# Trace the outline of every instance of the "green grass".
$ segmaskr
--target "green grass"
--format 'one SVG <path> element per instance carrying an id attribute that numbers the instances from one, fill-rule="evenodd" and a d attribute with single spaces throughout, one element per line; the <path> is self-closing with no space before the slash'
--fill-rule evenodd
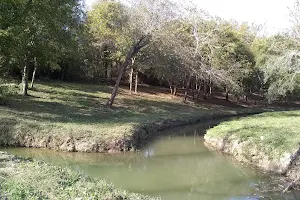
<path id="1" fill-rule="evenodd" d="M 30 97 L 23 97 L 19 96 L 10 102 L 8 106 L 0 107 L 1 121 L 15 124 L 19 121 L 33 128 L 37 125 L 46 127 L 51 125 L 51 128 L 61 128 L 65 131 L 60 130 L 60 134 L 70 133 L 67 130 L 71 131 L 73 135 L 95 134 L 108 135 L 122 135 L 127 133 L 133 125 L 143 123 L 152 122 L 158 119 L 165 119 L 177 117 L 179 115 L 188 115 L 195 111 L 202 111 L 203 109 L 185 105 L 174 101 L 170 102 L 170 99 L 165 99 L 152 95 L 128 95 L 126 90 L 121 90 L 121 94 L 117 98 L 114 109 L 105 108 L 105 104 L 110 94 L 110 87 L 94 85 L 59 83 L 44 83 L 35 85 L 36 90 L 29 91 Z"/>
<path id="2" fill-rule="evenodd" d="M 127 192 L 117 188 L 103 180 L 91 178 L 79 172 L 74 171 L 67 168 L 56 167 L 42 162 L 32 161 L 26 161 L 18 159 L 12 162 L 2 162 L 0 168 L 0 198 L 15 200 L 21 200 L 26 199 L 30 200 L 49 199 L 66 199 L 99 200 L 97 199 L 106 200 L 121 200 L 125 199 L 130 200 L 146 200 L 157 199 L 151 197 Z"/>
<path id="3" fill-rule="evenodd" d="M 170 97 L 168 89 L 149 87 L 140 87 L 141 91 L 137 94 L 130 95 L 127 89 L 121 88 L 112 109 L 106 107 L 105 105 L 110 95 L 112 88 L 108 86 L 88 84 L 81 84 L 58 82 L 40 82 L 35 84 L 34 90 L 29 90 L 29 96 L 12 95 L 8 104 L 0 106 L 0 145 L 10 145 L 23 146 L 30 146 L 34 143 L 33 147 L 46 147 L 42 143 L 49 140 L 56 141 L 51 143 L 51 148 L 66 150 L 60 146 L 71 138 L 81 146 L 84 140 L 90 150 L 95 141 L 95 148 L 99 147 L 99 152 L 104 152 L 117 146 L 115 149 L 120 149 L 119 145 L 127 148 L 130 144 L 123 145 L 122 141 L 131 141 L 131 137 L 135 134 L 139 127 L 143 127 L 150 124 L 171 120 L 179 120 L 188 122 L 197 119 L 206 118 L 213 114 L 228 114 L 237 113 L 237 111 L 246 112 L 245 108 L 235 105 L 230 106 L 222 105 L 222 103 L 227 103 L 225 100 L 219 104 L 208 104 L 210 103 L 197 104 L 190 102 L 186 104 L 182 102 L 182 97 Z M 9 85 L 9 90 L 15 94 L 19 91 L 18 86 Z"/>
<path id="4" fill-rule="evenodd" d="M 226 122 L 224 122 L 208 131 L 206 137 L 207 139 L 212 138 L 223 138 L 221 139 L 230 138 L 235 138 L 241 141 L 249 142 L 248 145 L 250 147 L 258 146 L 264 150 L 264 152 L 271 156 L 279 156 L 279 157 L 285 153 L 294 153 L 299 148 L 300 140 L 300 111 L 285 111 L 282 112 L 265 113 Z"/>
<path id="5" fill-rule="evenodd" d="M 141 92 L 137 95 L 129 95 L 128 91 L 121 88 L 113 109 L 106 108 L 105 104 L 110 95 L 111 87 L 99 85 L 52 82 L 49 83 L 40 83 L 36 84 L 34 90 L 29 91 L 30 97 L 15 96 L 8 105 L 0 106 L 0 119 L 2 126 L 0 126 L 0 132 L 10 132 L 11 137 L 23 133 L 35 135 L 43 135 L 48 134 L 61 137 L 69 136 L 78 137 L 98 137 L 106 139 L 114 139 L 131 135 L 135 126 L 167 119 L 175 119 L 179 117 L 184 118 L 195 115 L 204 115 L 212 112 L 209 106 L 197 106 L 193 104 L 184 104 L 180 98 L 173 98 L 169 95 L 150 88 L 148 93 Z M 225 112 L 230 111 L 226 108 L 221 106 L 217 106 L 213 108 L 218 112 Z"/>
<path id="6" fill-rule="evenodd" d="M 7 84 L 1 84 L 1 81 L 0 83 L 0 105 L 3 105 L 8 103 L 12 98 L 13 97 L 16 95 L 15 86 L 16 85 L 11 84 L 5 85 Z"/>

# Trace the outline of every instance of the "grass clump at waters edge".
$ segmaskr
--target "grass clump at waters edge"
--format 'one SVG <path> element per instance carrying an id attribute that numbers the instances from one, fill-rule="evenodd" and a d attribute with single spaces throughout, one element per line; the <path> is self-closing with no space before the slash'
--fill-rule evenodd
<path id="1" fill-rule="evenodd" d="M 79 199 L 84 200 L 88 199 L 90 200 L 94 199 L 109 200 L 121 200 L 125 199 L 132 200 L 154 200 L 159 198 L 150 197 L 143 195 L 131 193 L 117 188 L 103 180 L 91 178 L 80 172 L 77 172 L 70 169 L 49 165 L 45 163 L 32 160 L 25 160 L 21 158 L 17 158 L 10 156 L 9 160 L 1 161 L 0 170 L 0 199 L 16 200 L 27 199 L 54 199 L 52 200 L 61 199 Z M 2 153 L 1 157 L 6 156 L 7 160 L 7 154 Z"/>
<path id="2" fill-rule="evenodd" d="M 224 122 L 217 126 L 209 130 L 205 136 L 206 140 L 217 139 L 225 141 L 228 143 L 231 142 L 225 140 L 236 140 L 240 142 L 246 142 L 249 148 L 258 147 L 266 154 L 271 157 L 276 157 L 280 158 L 283 154 L 287 153 L 292 154 L 296 152 L 299 147 L 300 141 L 300 111 L 282 111 L 280 112 L 264 113 L 238 119 L 226 122 Z"/>

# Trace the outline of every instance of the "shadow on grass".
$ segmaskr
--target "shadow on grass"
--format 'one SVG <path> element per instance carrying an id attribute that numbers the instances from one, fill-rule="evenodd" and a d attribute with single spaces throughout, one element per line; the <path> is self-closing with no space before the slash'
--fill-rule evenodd
<path id="1" fill-rule="evenodd" d="M 73 92 L 79 91 L 93 93 L 99 92 L 106 93 L 111 93 L 111 89 L 113 89 L 109 86 L 102 85 L 88 84 L 74 83 L 56 82 L 42 82 L 41 84 L 49 87 L 58 88 L 66 90 L 75 91 Z"/>
<path id="2" fill-rule="evenodd" d="M 101 90 L 93 92 L 93 94 L 87 94 L 91 92 L 88 92 L 80 90 L 71 90 L 69 89 L 65 91 L 56 90 L 52 90 L 48 88 L 44 88 L 40 89 L 39 88 L 31 90 L 35 92 L 40 92 L 45 94 L 52 95 L 52 96 L 46 98 L 52 99 L 56 99 L 64 101 L 74 98 L 86 98 L 84 99 L 92 98 L 96 98 L 100 100 L 105 98 L 100 97 L 99 93 L 103 93 L 102 92 Z M 33 94 L 29 95 L 36 98 L 43 98 L 43 96 L 36 96 Z"/>
<path id="3" fill-rule="evenodd" d="M 22 97 L 15 99 L 9 112 L 14 115 L 23 119 L 37 121 L 41 122 L 45 121 L 50 122 L 71 123 L 82 124 L 98 124 L 107 123 L 111 124 L 115 123 L 119 124 L 141 122 L 156 119 L 162 116 L 167 116 L 173 114 L 171 113 L 180 111 L 182 115 L 189 114 L 189 111 L 194 111 L 187 106 L 166 102 L 159 102 L 148 100 L 124 100 L 124 103 L 130 107 L 137 105 L 146 109 L 125 108 L 119 107 L 112 109 L 106 108 L 104 104 L 96 98 L 80 98 L 71 96 L 67 100 L 63 97 L 57 97 L 63 101 L 42 101 L 38 98 L 32 97 Z"/>
<path id="4" fill-rule="evenodd" d="M 109 122 L 121 123 L 128 120 L 128 118 L 137 117 L 138 113 L 135 113 L 130 111 L 114 110 L 103 107 L 105 106 L 91 107 L 86 106 L 84 107 L 78 107 L 66 104 L 67 102 L 63 103 L 57 102 L 51 102 L 37 101 L 32 99 L 27 102 L 19 101 L 18 104 L 24 106 L 15 107 L 11 109 L 14 114 L 24 119 L 38 121 L 58 122 L 63 123 L 89 124 Z"/>
<path id="5" fill-rule="evenodd" d="M 146 108 L 148 108 L 146 113 L 150 114 L 151 113 L 170 112 L 191 112 L 195 111 L 196 108 L 183 104 L 170 102 L 162 101 L 158 101 L 146 99 L 122 99 L 122 104 L 127 105 L 131 107 Z"/>
<path id="6" fill-rule="evenodd" d="M 18 118 L 19 117 L 25 120 L 31 120 L 39 122 L 73 123 L 76 124 L 115 124 L 136 123 L 153 122 L 161 119 L 172 118 L 180 116 L 185 117 L 200 112 L 209 112 L 209 106 L 199 107 L 198 108 L 190 105 L 177 102 L 156 99 L 145 99 L 148 97 L 125 98 L 124 95 L 117 99 L 117 106 L 112 109 L 107 108 L 105 105 L 107 99 L 101 95 L 104 94 L 109 94 L 111 88 L 107 86 L 69 83 L 52 82 L 50 83 L 41 83 L 30 93 L 34 96 L 28 97 L 19 96 L 13 100 L 7 112 L 9 112 Z M 216 106 L 213 110 L 220 111 L 228 108 L 222 108 Z M 153 89 L 153 91 L 157 91 L 160 93 L 159 89 Z"/>

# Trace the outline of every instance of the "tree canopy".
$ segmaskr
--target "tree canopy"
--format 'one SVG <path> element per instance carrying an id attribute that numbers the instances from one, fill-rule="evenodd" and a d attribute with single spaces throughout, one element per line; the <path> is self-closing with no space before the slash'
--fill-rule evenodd
<path id="1" fill-rule="evenodd" d="M 80 0 L 2 0 L 0 6 L 0 70 L 2 78 L 12 77 L 16 78 L 23 77 L 23 94 L 27 95 L 28 77 L 34 79 L 34 75 L 64 80 L 101 82 L 115 85 L 107 105 L 112 106 L 120 84 L 126 84 L 133 81 L 132 75 L 133 71 L 129 73 L 129 68 L 142 75 L 139 81 L 153 85 L 159 85 L 171 88 L 171 93 L 175 94 L 176 88 L 185 88 L 186 96 L 191 88 L 194 93 L 198 99 L 201 93 L 206 99 L 214 89 L 239 96 L 255 93 L 262 95 L 271 102 L 286 97 L 297 96 L 299 78 L 298 74 L 299 58 L 299 4 L 297 0 L 291 14 L 294 24 L 293 28 L 288 32 L 271 36 L 261 35 L 256 27 L 247 24 L 224 20 L 210 15 L 191 4 L 182 5 L 171 1 L 157 0 L 153 1 L 139 0 L 128 2 L 113 0 L 100 0 L 89 10 L 84 9 L 84 3 Z M 27 74 L 33 72 L 32 76 Z"/>

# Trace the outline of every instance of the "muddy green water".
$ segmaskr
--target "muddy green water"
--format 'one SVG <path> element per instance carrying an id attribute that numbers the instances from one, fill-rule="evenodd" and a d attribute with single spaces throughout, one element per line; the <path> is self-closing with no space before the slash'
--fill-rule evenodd
<path id="1" fill-rule="evenodd" d="M 220 154 L 209 151 L 204 145 L 203 135 L 207 129 L 220 122 L 214 120 L 213 122 L 175 129 L 164 132 L 158 137 L 138 152 L 134 153 L 109 154 L 81 153 L 68 153 L 49 150 L 37 149 L 9 148 L 0 150 L 5 150 L 12 154 L 39 159 L 55 165 L 68 166 L 77 170 L 81 170 L 93 177 L 98 177 L 106 179 L 117 186 L 132 192 L 141 193 L 156 196 L 160 196 L 164 199 L 169 200 L 183 200 L 185 199 L 198 200 L 202 199 L 209 200 L 231 199 L 229 200 L 250 199 L 299 199 L 296 193 L 289 193 L 284 196 L 280 195 L 281 186 L 277 184 L 273 184 L 273 179 L 268 175 L 235 162 L 228 157 Z"/>

